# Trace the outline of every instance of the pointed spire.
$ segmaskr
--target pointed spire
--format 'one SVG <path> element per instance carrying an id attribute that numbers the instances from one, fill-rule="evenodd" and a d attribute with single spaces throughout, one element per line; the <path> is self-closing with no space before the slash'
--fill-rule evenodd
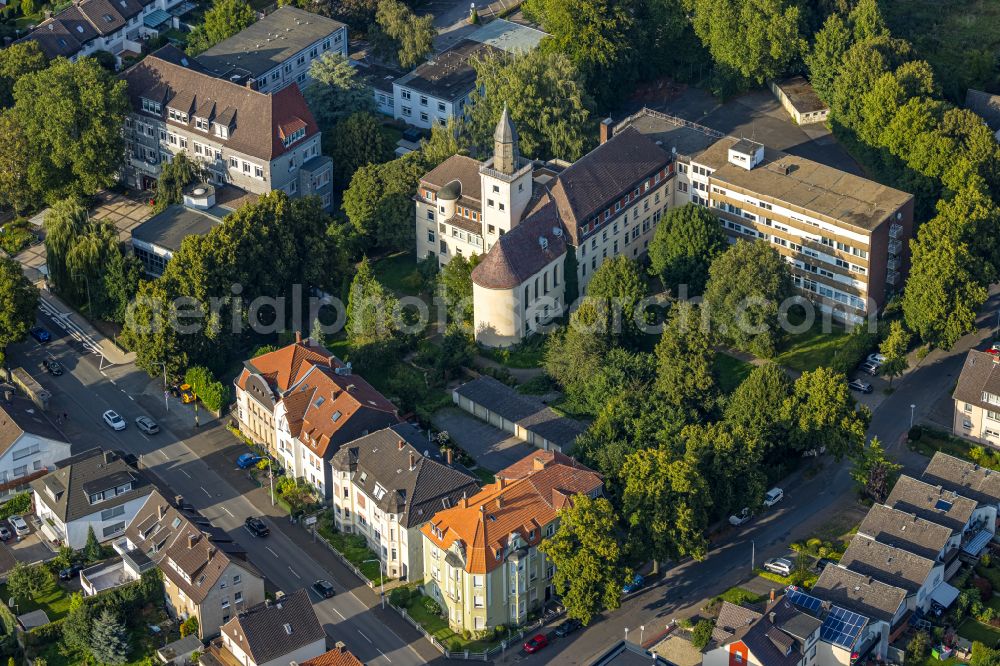
<path id="1" fill-rule="evenodd" d="M 497 125 L 494 135 L 494 168 L 503 173 L 513 174 L 517 167 L 519 159 L 518 135 L 509 114 L 507 105 L 505 102 L 501 117 Z"/>
<path id="2" fill-rule="evenodd" d="M 509 114 L 506 102 L 503 108 L 502 114 L 495 131 L 494 138 L 496 142 L 509 143 L 515 143 L 518 139 L 517 133 Z"/>

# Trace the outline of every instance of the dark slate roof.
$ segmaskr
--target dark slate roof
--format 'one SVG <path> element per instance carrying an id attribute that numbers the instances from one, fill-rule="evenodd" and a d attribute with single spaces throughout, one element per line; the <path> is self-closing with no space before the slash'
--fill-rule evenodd
<path id="1" fill-rule="evenodd" d="M 479 489 L 475 479 L 465 471 L 445 464 L 436 448 L 429 444 L 419 430 L 406 422 L 369 434 L 341 447 L 330 462 L 334 470 L 350 472 L 352 481 L 384 512 L 402 515 L 399 521 L 405 528 L 415 527 L 430 519 L 436 511 L 454 506 L 462 497 L 475 495 Z M 376 484 L 384 491 L 380 498 L 376 492 Z M 410 467 L 411 455 L 414 465 Z"/>
<path id="2" fill-rule="evenodd" d="M 315 613 L 307 591 L 302 588 L 272 602 L 265 602 L 240 613 L 220 628 L 230 639 L 252 657 L 255 663 L 262 664 L 281 658 L 307 645 L 325 638 L 325 633 Z"/>
<path id="3" fill-rule="evenodd" d="M 131 238 L 175 252 L 179 251 L 183 239 L 193 235 L 198 236 L 207 234 L 221 219 L 204 211 L 189 208 L 181 204 L 175 204 L 148 219 L 133 230 Z"/>
<path id="4" fill-rule="evenodd" d="M 257 78 L 275 68 L 322 39 L 345 28 L 345 24 L 293 6 L 283 6 L 238 33 L 201 53 L 195 58 L 207 69 L 221 77 L 227 76 L 230 72 L 241 70 Z"/>
<path id="5" fill-rule="evenodd" d="M 498 414 L 530 431 L 534 432 L 564 449 L 572 446 L 578 436 L 586 429 L 585 425 L 577 421 L 560 415 L 535 398 L 520 394 L 512 388 L 491 377 L 485 375 L 454 388 L 455 393 Z"/>
<path id="6" fill-rule="evenodd" d="M 511 289 L 517 287 L 566 252 L 566 232 L 554 205 L 549 204 L 536 211 L 507 233 L 500 236 L 473 271 L 471 276 L 474 284 L 487 289 Z"/>
<path id="7" fill-rule="evenodd" d="M 871 577 L 890 585 L 902 588 L 914 594 L 927 580 L 936 564 L 933 560 L 921 557 L 910 552 L 881 543 L 862 535 L 856 535 L 841 559 L 840 564 L 856 573 Z"/>
<path id="8" fill-rule="evenodd" d="M 652 139 L 633 128 L 627 127 L 594 149 L 560 173 L 551 191 L 560 216 L 566 225 L 575 245 L 579 242 L 578 226 L 586 223 L 625 193 L 629 192 L 645 179 L 659 171 L 671 161 L 671 156 Z"/>
<path id="9" fill-rule="evenodd" d="M 953 395 L 955 400 L 972 404 L 982 408 L 996 410 L 996 406 L 985 401 L 983 393 L 989 393 L 995 396 L 1000 396 L 1000 355 L 995 356 L 986 352 L 971 350 L 967 356 Z"/>
<path id="10" fill-rule="evenodd" d="M 100 35 L 77 5 L 72 5 L 60 13 L 44 21 L 24 38 L 36 41 L 43 53 L 51 59 L 61 56 L 70 57 L 79 52 L 84 45 Z"/>
<path id="11" fill-rule="evenodd" d="M 804 656 L 804 642 L 784 628 L 794 626 L 796 633 L 802 633 L 811 627 L 810 633 L 815 632 L 821 625 L 820 621 L 800 611 L 782 598 L 769 605 L 765 613 L 741 635 L 737 634 L 731 640 L 741 640 L 758 661 L 765 666 L 796 666 Z"/>
<path id="12" fill-rule="evenodd" d="M 900 588 L 834 564 L 825 567 L 811 593 L 821 599 L 868 617 L 891 623 L 900 606 L 905 603 L 907 592 Z"/>
<path id="13" fill-rule="evenodd" d="M 669 153 L 676 151 L 678 155 L 690 156 L 698 154 L 723 136 L 719 131 L 647 108 L 644 108 L 635 114 L 626 118 L 615 126 L 615 132 L 619 132 L 629 126 L 650 137 Z"/>
<path id="14" fill-rule="evenodd" d="M 876 504 L 872 507 L 859 527 L 858 533 L 885 544 L 900 548 L 929 559 L 936 559 L 945 547 L 952 534 L 952 529 L 921 518 L 913 514 L 883 505 Z"/>
<path id="15" fill-rule="evenodd" d="M 57 469 L 45 476 L 29 483 L 38 496 L 65 524 L 100 511 L 122 505 L 133 499 L 148 495 L 153 491 L 153 487 L 142 473 L 129 465 L 115 452 L 94 448 L 55 463 Z M 133 483 L 132 490 L 92 505 L 89 498 L 91 493 L 121 485 L 129 480 Z M 55 499 L 50 495 L 47 488 L 52 488 L 56 493 Z"/>
<path id="16" fill-rule="evenodd" d="M 949 528 L 953 533 L 962 532 L 976 508 L 976 502 L 940 487 L 903 475 L 896 483 L 885 503 L 887 505 Z"/>
<path id="17" fill-rule="evenodd" d="M 1000 472 L 937 451 L 922 475 L 922 480 L 933 485 L 939 485 L 948 490 L 958 493 L 983 505 L 987 504 L 996 505 L 1000 504 Z"/>
<path id="18" fill-rule="evenodd" d="M 477 204 L 481 204 L 481 197 L 480 162 L 470 157 L 454 154 L 421 178 L 421 184 L 436 190 L 439 190 L 456 181 L 460 183 L 460 193 L 463 199 L 469 199 Z"/>
<path id="19" fill-rule="evenodd" d="M 452 101 L 462 98 L 469 94 L 475 87 L 476 73 L 471 63 L 472 57 L 486 57 L 492 54 L 503 54 L 501 50 L 495 47 L 468 39 L 463 39 L 448 49 L 431 57 L 432 58 L 397 80 L 394 84 L 441 99 Z"/>
<path id="20" fill-rule="evenodd" d="M 993 130 L 1000 130 L 1000 95 L 992 94 L 972 89 L 968 89 L 965 106 L 982 117 Z"/>
<path id="21" fill-rule="evenodd" d="M 751 625 L 762 617 L 761 613 L 723 600 L 711 637 L 720 645 L 726 643 L 733 637 L 746 631 Z"/>

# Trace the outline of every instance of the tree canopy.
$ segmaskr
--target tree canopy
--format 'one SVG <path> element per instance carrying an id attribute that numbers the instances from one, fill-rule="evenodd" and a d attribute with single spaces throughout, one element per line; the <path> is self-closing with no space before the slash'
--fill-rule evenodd
<path id="1" fill-rule="evenodd" d="M 328 50 L 310 64 L 309 74 L 314 83 L 305 90 L 305 95 L 311 110 L 320 128 L 326 133 L 332 132 L 337 124 L 356 113 L 374 111 L 374 100 L 371 87 L 357 75 L 357 71 L 343 55 Z"/>
<path id="2" fill-rule="evenodd" d="M 686 285 L 688 295 L 697 295 L 702 293 L 708 278 L 708 270 L 713 260 L 726 249 L 727 243 L 718 218 L 705 208 L 694 204 L 688 204 L 678 208 L 670 208 L 661 220 L 649 245 L 650 272 L 660 277 L 665 287 L 671 290 L 674 296 L 681 297 L 679 290 L 680 285 Z"/>
<path id="3" fill-rule="evenodd" d="M 324 151 L 333 161 L 334 183 L 340 190 L 348 186 L 354 173 L 364 165 L 383 163 L 391 153 L 391 147 L 386 144 L 379 120 L 370 112 L 358 111 L 340 121 L 331 132 L 324 134 Z"/>
<path id="4" fill-rule="evenodd" d="M 12 106 L 14 102 L 13 91 L 15 83 L 23 76 L 43 70 L 48 64 L 48 60 L 41 50 L 37 41 L 29 40 L 11 44 L 0 51 L 0 110 Z"/>
<path id="5" fill-rule="evenodd" d="M 15 260 L 0 256 L 0 364 L 3 360 L 7 346 L 25 339 L 29 330 L 34 324 L 39 297 L 38 289 L 28 281 L 21 269 L 21 265 Z"/>
<path id="6" fill-rule="evenodd" d="M 186 50 L 188 54 L 194 56 L 210 48 L 216 44 L 240 32 L 255 22 L 257 18 L 256 13 L 247 0 L 213 0 L 212 6 L 205 12 L 203 24 L 195 27 L 189 36 Z"/>
<path id="7" fill-rule="evenodd" d="M 433 40 L 436 34 L 432 15 L 417 16 L 407 5 L 398 0 L 379 0 L 376 12 L 376 24 L 369 29 L 369 38 L 374 48 L 382 57 L 394 60 L 404 69 L 410 69 L 423 62 L 433 50 Z"/>

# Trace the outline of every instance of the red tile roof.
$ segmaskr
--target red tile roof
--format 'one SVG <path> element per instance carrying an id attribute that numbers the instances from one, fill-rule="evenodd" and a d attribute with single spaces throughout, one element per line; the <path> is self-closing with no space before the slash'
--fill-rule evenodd
<path id="1" fill-rule="evenodd" d="M 348 650 L 342 643 L 338 642 L 337 647 L 323 654 L 308 660 L 301 662 L 299 666 L 366 666 L 359 659 Z"/>
<path id="2" fill-rule="evenodd" d="M 308 338 L 277 350 L 246 361 L 237 382 L 239 387 L 245 389 L 245 382 L 252 372 L 263 376 L 271 387 L 278 392 L 285 392 L 296 382 L 307 369 L 306 364 L 323 365 L 336 368 L 343 365 L 332 353 L 322 346 L 312 343 Z"/>

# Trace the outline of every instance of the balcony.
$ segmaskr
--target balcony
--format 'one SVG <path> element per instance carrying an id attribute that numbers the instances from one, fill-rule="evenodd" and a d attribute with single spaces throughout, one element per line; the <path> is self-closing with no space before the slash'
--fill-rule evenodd
<path id="1" fill-rule="evenodd" d="M 899 240 L 892 240 L 888 245 L 888 253 L 891 255 L 899 255 L 902 249 L 902 242 Z"/>
<path id="2" fill-rule="evenodd" d="M 886 278 L 886 283 L 894 286 L 898 284 L 900 277 L 899 272 L 894 270 L 888 270 Z"/>
<path id="3" fill-rule="evenodd" d="M 900 267 L 902 263 L 901 259 L 897 256 L 890 256 L 887 262 L 887 268 L 892 271 L 897 271 Z"/>
<path id="4" fill-rule="evenodd" d="M 892 239 L 897 240 L 901 237 L 903 229 L 902 225 L 894 223 L 889 226 L 889 237 Z"/>

